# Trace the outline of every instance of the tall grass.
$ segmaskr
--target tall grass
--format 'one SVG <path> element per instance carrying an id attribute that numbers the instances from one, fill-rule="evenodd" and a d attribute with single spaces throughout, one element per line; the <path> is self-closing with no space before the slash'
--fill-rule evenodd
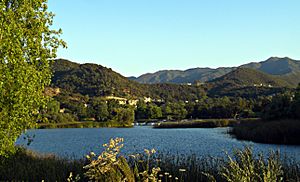
<path id="1" fill-rule="evenodd" d="M 300 181 L 300 163 L 290 158 L 284 158 L 277 152 L 272 152 L 267 155 L 260 154 L 254 155 L 251 148 L 247 147 L 242 150 L 236 150 L 235 155 L 222 158 L 206 157 L 198 157 L 195 155 L 175 155 L 168 153 L 157 153 L 153 150 L 145 150 L 145 154 L 138 154 L 127 156 L 121 156 L 119 152 L 121 148 L 119 144 L 110 142 L 106 145 L 106 149 L 102 153 L 98 155 L 91 153 L 86 160 L 72 160 L 59 158 L 51 155 L 42 155 L 22 149 L 18 149 L 17 153 L 9 158 L 0 158 L 0 181 L 68 181 L 98 181 L 120 181 L 124 180 L 131 181 L 161 181 L 165 182 L 176 181 L 196 182 L 207 181 Z M 73 176 L 69 177 L 71 172 Z"/>
<path id="2" fill-rule="evenodd" d="M 235 150 L 233 156 L 229 156 L 221 158 L 209 157 L 210 156 L 202 157 L 198 157 L 195 155 L 181 155 L 159 154 L 157 156 L 160 160 L 160 167 L 162 171 L 167 171 L 172 174 L 182 177 L 183 181 L 255 181 L 267 181 L 265 182 L 274 181 L 300 181 L 300 164 L 294 159 L 281 156 L 279 152 L 270 151 L 268 154 L 261 154 L 255 155 L 252 153 L 252 149 L 246 146 L 243 150 Z"/>
<path id="3" fill-rule="evenodd" d="M 16 153 L 7 158 L 3 157 L 0 157 L 0 181 L 43 181 L 41 180 L 50 181 L 66 181 L 71 172 L 78 174 L 84 179 L 83 175 L 84 171 L 83 167 L 86 161 L 82 160 L 72 160 L 60 158 L 53 155 L 43 155 L 27 150 L 23 148 L 18 148 Z"/>

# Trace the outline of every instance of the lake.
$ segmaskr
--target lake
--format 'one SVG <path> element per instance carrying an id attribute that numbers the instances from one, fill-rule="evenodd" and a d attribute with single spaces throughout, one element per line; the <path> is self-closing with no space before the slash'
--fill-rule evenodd
<path id="1" fill-rule="evenodd" d="M 77 159 L 82 158 L 91 151 L 98 153 L 102 151 L 102 144 L 107 143 L 110 138 L 120 137 L 124 138 L 124 148 L 122 149 L 122 153 L 130 154 L 135 153 L 143 153 L 144 149 L 151 149 L 153 148 L 161 152 L 168 152 L 174 154 L 195 154 L 198 156 L 224 156 L 227 150 L 230 154 L 234 148 L 242 148 L 246 145 L 251 145 L 256 153 L 261 152 L 267 153 L 271 150 L 279 150 L 288 156 L 294 157 L 298 160 L 300 160 L 300 146 L 260 144 L 251 142 L 237 140 L 231 137 L 227 132 L 230 128 L 217 128 L 207 129 L 201 128 L 179 129 L 152 129 L 151 127 L 143 126 L 138 126 L 133 128 L 84 128 L 62 129 L 44 129 L 28 130 L 27 134 L 35 137 L 30 145 L 26 146 L 27 140 L 25 141 L 22 135 L 16 142 L 17 145 L 22 145 L 32 150 L 42 153 L 52 153 L 62 157 L 76 158 Z"/>

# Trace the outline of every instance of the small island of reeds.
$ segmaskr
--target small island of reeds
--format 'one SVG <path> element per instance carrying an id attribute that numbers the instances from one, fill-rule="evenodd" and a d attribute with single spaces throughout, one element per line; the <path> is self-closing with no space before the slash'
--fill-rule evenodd
<path id="1" fill-rule="evenodd" d="M 157 123 L 152 127 L 155 128 L 208 128 L 225 127 L 232 126 L 238 122 L 240 122 L 234 119 L 198 119 L 196 120 L 189 120 L 173 121 L 161 122 Z"/>

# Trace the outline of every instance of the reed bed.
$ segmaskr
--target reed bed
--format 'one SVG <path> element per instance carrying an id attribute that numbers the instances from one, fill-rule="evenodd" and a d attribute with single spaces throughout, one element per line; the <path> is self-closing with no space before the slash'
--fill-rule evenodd
<path id="1" fill-rule="evenodd" d="M 300 145 L 300 121 L 298 120 L 292 120 L 288 119 L 286 120 L 266 121 L 262 120 L 253 122 L 242 122 L 239 124 L 234 126 L 229 132 L 231 134 L 237 138 L 237 139 L 244 140 L 248 140 L 261 143 L 285 144 L 287 144 Z"/>
<path id="2" fill-rule="evenodd" d="M 208 128 L 225 127 L 232 126 L 238 122 L 237 120 L 231 119 L 205 119 L 201 120 L 192 120 L 174 121 L 164 122 L 158 123 L 153 126 L 153 128 L 193 128 Z"/>
<path id="3" fill-rule="evenodd" d="M 274 181 L 300 181 L 300 162 L 294 159 L 281 156 L 279 152 L 272 152 L 266 155 L 262 154 L 254 155 L 251 148 L 246 147 L 242 150 L 236 150 L 233 156 L 217 158 L 208 156 L 204 157 L 199 157 L 195 155 L 188 155 L 165 153 L 160 153 L 153 150 L 149 150 L 145 149 L 145 153 L 123 156 L 118 153 L 122 147 L 122 140 L 118 138 L 118 142 L 112 141 L 106 145 L 107 148 L 99 155 L 92 153 L 87 156 L 87 159 L 79 160 L 75 160 L 57 157 L 53 155 L 43 155 L 20 148 L 18 149 L 16 153 L 8 158 L 0 158 L 0 181 L 98 181 L 102 181 L 117 182 L 126 178 L 129 181 L 144 181 L 148 179 L 148 181 L 167 182 L 186 181 L 184 182 L 219 181 L 241 180 L 246 181 L 267 181 L 273 179 L 277 179 Z"/>

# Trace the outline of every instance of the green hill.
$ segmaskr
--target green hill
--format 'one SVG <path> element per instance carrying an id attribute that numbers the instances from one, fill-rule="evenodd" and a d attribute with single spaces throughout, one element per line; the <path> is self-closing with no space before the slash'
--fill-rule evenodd
<path id="1" fill-rule="evenodd" d="M 260 86 L 281 87 L 286 87 L 290 86 L 286 81 L 277 77 L 264 73 L 260 71 L 248 68 L 239 68 L 219 78 L 213 79 L 215 80 L 209 81 L 218 84 L 230 83 L 243 86 Z"/>
<path id="2" fill-rule="evenodd" d="M 300 61 L 294 60 L 287 57 L 282 58 L 276 57 L 272 57 L 267 60 L 262 62 L 256 63 L 251 63 L 244 65 L 240 66 L 242 67 L 255 69 L 271 75 L 273 75 L 289 83 L 290 86 L 296 87 L 300 81 L 299 79 L 300 77 Z"/>
<path id="3" fill-rule="evenodd" d="M 207 86 L 209 89 L 209 93 L 213 95 L 228 95 L 233 96 L 242 95 L 250 97 L 254 97 L 261 94 L 266 95 L 270 95 L 274 93 L 280 92 L 282 90 L 286 87 L 291 87 L 291 84 L 282 79 L 275 76 L 264 73 L 263 72 L 248 68 L 239 68 L 221 77 L 208 82 Z"/>
<path id="4" fill-rule="evenodd" d="M 78 93 L 82 95 L 87 95 L 91 97 L 100 96 L 108 96 L 112 95 L 120 97 L 133 98 L 150 97 L 154 99 L 167 100 L 187 100 L 196 99 L 201 97 L 205 94 L 203 89 L 198 86 L 193 86 L 169 84 L 153 84 L 155 85 L 142 84 L 132 81 L 108 68 L 95 64 L 80 64 L 76 63 L 66 60 L 60 59 L 55 62 L 52 67 L 53 71 L 52 87 L 58 87 L 66 92 L 71 93 Z"/>
<path id="5" fill-rule="evenodd" d="M 63 89 L 69 92 L 78 93 L 83 95 L 96 96 L 105 96 L 113 94 L 119 96 L 126 96 L 132 94 L 137 96 L 141 95 L 140 91 L 138 88 L 138 83 L 131 81 L 119 74 L 115 72 L 108 68 L 95 64 L 79 64 L 66 60 L 61 59 L 56 61 L 52 67 L 54 72 L 52 81 L 52 85 Z"/>

